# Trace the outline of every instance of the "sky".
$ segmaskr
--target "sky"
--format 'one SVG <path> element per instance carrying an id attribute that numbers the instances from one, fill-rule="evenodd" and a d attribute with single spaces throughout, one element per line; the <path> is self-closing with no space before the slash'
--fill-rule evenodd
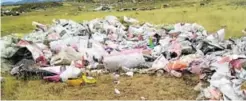
<path id="1" fill-rule="evenodd" d="M 21 0 L 1 0 L 1 2 L 16 2 Z"/>

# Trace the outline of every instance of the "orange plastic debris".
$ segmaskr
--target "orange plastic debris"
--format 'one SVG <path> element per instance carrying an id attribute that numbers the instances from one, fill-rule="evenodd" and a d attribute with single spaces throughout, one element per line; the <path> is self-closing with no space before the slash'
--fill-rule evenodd
<path id="1" fill-rule="evenodd" d="M 172 61 L 174 62 L 170 62 L 167 64 L 167 68 L 170 70 L 181 70 L 185 69 L 188 65 L 189 64 L 179 61 Z"/>

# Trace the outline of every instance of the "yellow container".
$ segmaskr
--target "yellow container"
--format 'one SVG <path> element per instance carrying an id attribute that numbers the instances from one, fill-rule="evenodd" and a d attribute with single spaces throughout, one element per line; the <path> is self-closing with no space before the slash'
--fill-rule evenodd
<path id="1" fill-rule="evenodd" d="M 87 76 L 83 74 L 81 77 L 82 78 L 79 78 L 68 80 L 65 82 L 69 85 L 74 86 L 80 86 L 84 83 L 92 84 L 96 83 L 96 79 L 95 79 L 91 77 L 87 77 Z"/>
<path id="2" fill-rule="evenodd" d="M 96 83 L 96 79 L 95 79 L 91 77 L 87 77 L 86 75 L 82 75 L 82 77 L 85 83 L 92 84 Z"/>
<path id="3" fill-rule="evenodd" d="M 82 85 L 83 81 L 81 78 L 76 79 L 68 80 L 67 81 L 66 83 L 69 85 L 74 86 L 78 86 Z"/>

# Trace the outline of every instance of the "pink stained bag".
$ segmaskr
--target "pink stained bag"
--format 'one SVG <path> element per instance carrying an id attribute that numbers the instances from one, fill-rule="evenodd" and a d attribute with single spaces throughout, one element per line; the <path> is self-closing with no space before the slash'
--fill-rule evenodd
<path id="1" fill-rule="evenodd" d="M 35 63 L 39 63 L 41 67 L 42 66 L 46 66 L 47 65 L 47 61 L 43 52 L 42 53 L 42 49 L 35 44 L 31 44 L 28 42 L 24 40 L 21 40 L 16 44 L 21 47 L 26 47 L 32 54 L 33 59 L 37 62 Z"/>
<path id="2" fill-rule="evenodd" d="M 221 98 L 221 94 L 220 91 L 219 91 L 216 89 L 210 89 L 209 92 L 210 92 L 212 96 L 211 100 L 219 100 Z"/>
<path id="3" fill-rule="evenodd" d="M 233 68 L 240 69 L 241 69 L 241 65 L 242 61 L 240 59 L 237 59 L 230 61 L 230 65 L 231 64 Z"/>
<path id="4" fill-rule="evenodd" d="M 59 74 L 58 75 L 50 76 L 46 76 L 42 78 L 47 81 L 58 82 L 60 81 L 60 75 Z"/>
<path id="5" fill-rule="evenodd" d="M 43 77 L 44 80 L 54 82 L 60 82 L 60 78 L 61 80 L 60 75 L 61 73 L 66 70 L 66 67 L 56 66 L 60 68 L 59 70 L 51 70 L 57 68 L 55 67 L 51 67 L 51 69 L 45 69 L 51 72 L 55 73 L 58 75 L 51 76 L 47 76 Z M 49 68 L 48 66 L 47 68 Z"/>
<path id="6" fill-rule="evenodd" d="M 78 68 L 84 68 L 85 60 L 83 55 L 81 60 L 72 61 L 71 65 L 72 65 Z"/>
<path id="7" fill-rule="evenodd" d="M 176 40 L 172 40 L 171 43 L 171 49 L 168 51 L 173 52 L 175 52 L 178 56 L 178 58 L 181 54 L 181 47 L 180 42 L 179 44 Z"/>
<path id="8" fill-rule="evenodd" d="M 56 40 L 60 39 L 60 35 L 57 33 L 52 33 L 48 35 L 48 40 Z"/>
<path id="9" fill-rule="evenodd" d="M 229 57 L 223 57 L 222 59 L 217 62 L 220 64 L 222 64 L 226 62 L 230 62 L 231 60 L 231 58 Z"/>

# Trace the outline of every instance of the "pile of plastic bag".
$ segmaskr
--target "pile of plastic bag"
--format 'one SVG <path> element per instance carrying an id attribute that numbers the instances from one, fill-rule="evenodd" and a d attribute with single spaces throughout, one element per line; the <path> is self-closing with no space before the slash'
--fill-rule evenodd
<path id="1" fill-rule="evenodd" d="M 87 83 L 96 83 L 95 79 L 91 77 L 90 73 L 97 70 L 117 73 L 122 72 L 129 76 L 133 76 L 134 73 L 167 73 L 176 77 L 182 77 L 184 73 L 196 74 L 200 77 L 200 82 L 194 89 L 201 91 L 197 99 L 203 98 L 217 100 L 245 100 L 246 97 L 245 92 L 239 89 L 246 78 L 246 37 L 225 40 L 225 29 L 223 28 L 214 33 L 207 33 L 204 27 L 195 23 L 179 23 L 171 25 L 155 25 L 148 23 L 144 23 L 140 24 L 138 20 L 126 17 L 120 18 L 113 16 L 105 16 L 107 17 L 94 19 L 90 21 L 86 21 L 79 23 L 69 20 L 62 19 L 54 20 L 52 25 L 46 25 L 36 22 L 32 22 L 36 29 L 32 32 L 20 39 L 14 36 L 8 36 L 2 37 L 0 41 L 1 51 L 1 58 L 12 61 L 13 66 L 9 67 L 11 75 L 26 79 L 33 76 L 40 76 L 45 80 L 55 82 L 65 82 L 71 85 L 81 85 Z M 200 87 L 207 81 L 210 85 L 207 87 Z"/>

